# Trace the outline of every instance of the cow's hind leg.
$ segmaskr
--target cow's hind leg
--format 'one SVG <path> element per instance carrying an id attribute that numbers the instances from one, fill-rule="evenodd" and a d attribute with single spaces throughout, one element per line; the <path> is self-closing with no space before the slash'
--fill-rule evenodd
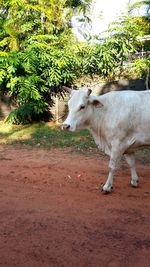
<path id="1" fill-rule="evenodd" d="M 124 155 L 127 162 L 131 170 L 131 184 L 133 187 L 137 187 L 138 185 L 138 179 L 139 181 L 135 166 L 135 158 L 134 153 L 131 154 L 126 154 Z"/>

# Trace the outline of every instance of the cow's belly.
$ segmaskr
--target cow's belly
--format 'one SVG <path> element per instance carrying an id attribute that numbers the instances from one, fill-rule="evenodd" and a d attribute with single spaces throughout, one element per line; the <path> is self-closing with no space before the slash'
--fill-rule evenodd
<path id="1" fill-rule="evenodd" d="M 133 152 L 139 148 L 143 147 L 147 147 L 150 146 L 150 131 L 148 134 L 141 132 L 143 133 L 140 133 L 136 134 L 133 138 L 132 136 L 133 140 L 135 140 L 132 145 L 127 148 L 125 152 L 126 154 L 126 152 L 129 153 Z"/>
<path id="2" fill-rule="evenodd" d="M 126 131 L 119 132 L 119 135 L 115 134 L 111 135 L 107 138 L 100 135 L 96 133 L 91 130 L 91 132 L 95 141 L 99 148 L 101 150 L 105 153 L 110 156 L 111 154 L 112 144 L 114 141 L 118 141 L 118 145 L 120 141 L 120 145 L 124 151 L 124 153 L 129 153 L 133 152 L 139 148 L 141 147 L 150 146 L 150 131 L 147 127 L 147 129 L 138 129 L 140 130 L 129 135 Z M 121 135 L 121 139 L 120 137 Z"/>
<path id="3" fill-rule="evenodd" d="M 147 131 L 144 131 L 144 130 L 137 133 L 135 137 L 136 142 L 135 143 L 136 146 L 149 146 L 150 144 L 150 129 L 147 129 Z"/>
<path id="4" fill-rule="evenodd" d="M 136 145 L 137 144 L 133 145 L 125 150 L 124 154 L 127 154 L 132 153 L 139 149 L 139 148 L 150 147 L 150 144 L 144 144 L 138 145 L 140 144 Z"/>

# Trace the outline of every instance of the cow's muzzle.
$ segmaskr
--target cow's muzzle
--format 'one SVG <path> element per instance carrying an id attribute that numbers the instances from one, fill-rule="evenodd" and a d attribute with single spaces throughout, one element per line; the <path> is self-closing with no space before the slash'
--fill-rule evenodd
<path id="1" fill-rule="evenodd" d="M 69 131 L 70 127 L 70 125 L 68 124 L 62 124 L 62 129 L 65 131 Z"/>

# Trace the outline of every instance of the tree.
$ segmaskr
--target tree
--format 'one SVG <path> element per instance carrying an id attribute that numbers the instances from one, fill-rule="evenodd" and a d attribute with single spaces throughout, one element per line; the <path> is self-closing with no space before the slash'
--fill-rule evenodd
<path id="1" fill-rule="evenodd" d="M 64 0 L 57 1 L 55 0 L 11 0 L 3 1 L 1 0 L 0 25 L 0 45 L 1 49 L 0 56 L 0 87 L 2 92 L 8 92 L 17 105 L 17 109 L 8 117 L 8 120 L 15 123 L 25 123 L 45 116 L 45 113 L 50 114 L 50 108 L 53 103 L 53 96 L 57 94 L 62 96 L 62 84 L 70 84 L 75 76 L 79 74 L 79 62 L 77 56 L 77 48 L 75 47 L 76 39 L 73 35 L 71 29 L 67 27 L 69 19 L 70 18 L 66 11 L 69 4 L 69 9 L 74 8 L 74 3 L 71 5 Z M 78 8 L 84 6 L 82 2 L 76 0 L 76 5 Z"/>
<path id="2" fill-rule="evenodd" d="M 129 15 L 133 24 L 135 24 L 138 30 L 138 40 L 136 48 L 137 48 L 137 51 L 150 51 L 150 41 L 149 37 L 150 33 L 150 1 L 148 0 L 144 1 L 136 1 L 134 4 L 130 5 L 129 6 Z M 137 74 L 146 80 L 146 87 L 148 88 L 149 79 L 150 79 L 149 75 L 150 65 L 150 59 L 148 58 L 142 58 L 140 59 L 136 59 L 132 62 L 134 62 L 133 69 Z M 140 12 L 141 10 L 142 12 L 142 13 Z"/>
<path id="3" fill-rule="evenodd" d="M 130 7 L 127 16 L 122 16 L 119 20 L 112 23 L 109 28 L 106 32 L 106 37 L 102 40 L 98 38 L 96 40 L 97 44 L 92 45 L 87 52 L 87 60 L 85 64 L 87 67 L 86 71 L 91 74 L 95 72 L 100 75 L 102 75 L 109 78 L 114 76 L 118 72 L 119 76 L 122 74 L 124 67 L 124 62 L 129 60 L 134 53 L 141 50 L 141 42 L 139 37 L 144 36 L 149 33 L 150 29 L 150 24 L 149 17 L 146 12 L 146 16 L 136 16 L 132 14 Z M 147 63 L 147 67 L 150 65 L 149 60 L 146 60 L 144 64 L 141 63 L 141 66 L 145 66 Z M 134 8 L 143 4 L 141 1 L 140 4 L 132 6 L 132 12 Z M 145 70 L 141 72 L 142 77 L 146 78 L 144 74 Z M 144 1 L 144 6 L 146 4 L 150 1 Z M 143 45 L 146 49 L 146 45 L 145 41 Z M 138 66 L 140 63 L 138 60 Z M 148 42 L 147 47 L 148 49 Z M 141 69 L 141 67 L 138 68 Z"/>

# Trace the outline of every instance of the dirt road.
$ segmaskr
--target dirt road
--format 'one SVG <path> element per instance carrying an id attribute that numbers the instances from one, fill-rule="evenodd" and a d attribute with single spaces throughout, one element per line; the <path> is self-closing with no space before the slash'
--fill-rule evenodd
<path id="1" fill-rule="evenodd" d="M 71 149 L 63 150 L 56 149 L 50 150 L 20 146 L 0 146 L 0 267 L 47 267 L 150 267 L 150 154 L 146 155 L 141 152 L 137 157 L 137 167 L 140 178 L 139 188 L 132 188 L 129 186 L 130 180 L 130 172 L 124 161 L 122 162 L 115 176 L 114 190 L 112 194 L 104 195 L 100 193 L 99 188 L 100 184 L 106 180 L 108 170 L 106 158 L 96 155 L 87 156 L 71 152 Z"/>

